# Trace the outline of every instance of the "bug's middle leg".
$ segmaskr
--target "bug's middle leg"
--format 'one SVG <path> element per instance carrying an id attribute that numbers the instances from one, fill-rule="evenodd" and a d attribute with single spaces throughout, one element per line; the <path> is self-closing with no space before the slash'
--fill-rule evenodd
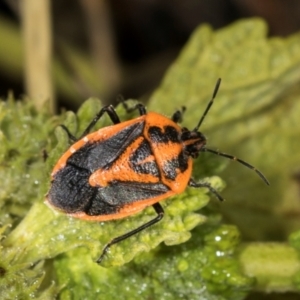
<path id="1" fill-rule="evenodd" d="M 138 110 L 140 115 L 143 116 L 141 115 L 146 115 L 147 111 L 146 112 L 146 108 L 143 104 L 139 103 L 138 103 L 132 107 L 129 107 L 126 102 L 127 101 L 123 101 L 121 102 L 123 106 L 127 113 L 130 113 L 136 110 Z"/>
<path id="2" fill-rule="evenodd" d="M 108 114 L 111 120 L 114 124 L 116 124 L 120 123 L 120 120 L 113 106 L 112 105 L 109 105 L 102 107 L 100 111 L 99 111 L 91 122 L 87 127 L 82 134 L 79 139 L 80 139 L 89 133 L 102 116 L 106 113 Z"/>

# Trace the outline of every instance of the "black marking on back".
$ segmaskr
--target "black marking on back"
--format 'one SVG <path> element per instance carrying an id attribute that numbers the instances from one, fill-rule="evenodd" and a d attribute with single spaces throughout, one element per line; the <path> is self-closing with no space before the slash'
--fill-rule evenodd
<path id="1" fill-rule="evenodd" d="M 104 188 L 98 188 L 98 192 L 89 204 L 89 205 L 85 207 L 85 213 L 92 216 L 101 215 L 107 215 L 117 213 L 123 206 L 139 201 L 147 199 L 154 198 L 165 193 L 169 191 L 169 189 L 166 185 L 159 183 L 144 183 L 130 182 L 114 181 L 110 182 L 108 186 Z"/>
<path id="2" fill-rule="evenodd" d="M 176 128 L 168 125 L 163 127 L 163 132 L 162 129 L 160 127 L 156 126 L 150 126 L 148 132 L 149 132 L 149 136 L 152 142 L 155 143 L 166 143 L 171 142 L 176 143 L 180 143 L 180 139 L 179 134 Z"/>
<path id="3" fill-rule="evenodd" d="M 130 155 L 129 160 L 130 165 L 135 172 L 141 174 L 151 174 L 156 177 L 160 176 L 159 170 L 155 160 L 154 160 L 150 162 L 142 162 L 146 159 L 151 155 L 153 155 L 152 152 L 149 142 L 145 140 L 143 140 L 137 149 Z"/>
<path id="4" fill-rule="evenodd" d="M 114 161 L 118 159 L 118 158 L 134 140 L 142 134 L 144 127 L 144 122 L 140 120 L 140 122 L 129 125 L 104 141 L 88 143 L 80 148 L 75 153 L 71 155 L 67 161 L 67 164 L 71 164 L 88 170 L 93 172 L 101 168 L 109 168 Z"/>
<path id="5" fill-rule="evenodd" d="M 177 157 L 171 160 L 165 162 L 162 167 L 162 170 L 166 178 L 171 180 L 175 180 L 177 176 L 177 169 L 179 169 L 181 173 L 187 170 L 188 166 L 188 156 L 183 153 L 185 152 L 181 152 Z"/>
<path id="6" fill-rule="evenodd" d="M 48 196 L 49 202 L 58 208 L 68 213 L 72 213 L 79 212 L 90 202 L 97 192 L 97 188 L 90 186 L 88 180 L 91 174 L 89 170 L 68 164 L 57 172 L 54 176 Z"/>

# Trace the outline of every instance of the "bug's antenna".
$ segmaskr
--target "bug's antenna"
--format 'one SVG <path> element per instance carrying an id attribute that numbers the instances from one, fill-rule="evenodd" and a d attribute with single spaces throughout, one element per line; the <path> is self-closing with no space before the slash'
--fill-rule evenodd
<path id="1" fill-rule="evenodd" d="M 202 148 L 201 151 L 206 152 L 210 152 L 217 155 L 233 160 L 238 162 L 248 168 L 256 172 L 261 179 L 268 185 L 270 185 L 270 184 L 266 177 L 257 169 L 253 166 L 243 160 L 236 157 L 232 155 L 230 155 L 226 153 L 221 152 L 206 148 Z"/>
<path id="2" fill-rule="evenodd" d="M 198 131 L 202 123 L 210 109 L 213 103 L 216 96 L 221 83 L 221 78 L 219 78 L 215 86 L 214 91 L 212 97 L 207 106 L 198 124 L 194 129 L 193 131 Z"/>

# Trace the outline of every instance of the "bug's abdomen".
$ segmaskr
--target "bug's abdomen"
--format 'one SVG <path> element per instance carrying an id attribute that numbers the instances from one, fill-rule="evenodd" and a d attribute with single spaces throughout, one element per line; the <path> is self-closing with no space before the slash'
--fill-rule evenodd
<path id="1" fill-rule="evenodd" d="M 85 169 L 72 165 L 68 164 L 62 169 L 57 172 L 52 180 L 51 187 L 48 193 L 46 201 L 51 205 L 58 209 L 67 213 L 73 213 L 84 210 L 85 207 L 88 206 L 91 200 L 97 192 L 96 188 L 90 186 L 88 179 L 91 174 L 89 170 Z"/>

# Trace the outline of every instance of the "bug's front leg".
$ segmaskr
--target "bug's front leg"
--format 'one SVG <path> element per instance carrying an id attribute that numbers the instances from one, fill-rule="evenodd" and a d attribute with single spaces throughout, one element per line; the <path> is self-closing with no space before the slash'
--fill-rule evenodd
<path id="1" fill-rule="evenodd" d="M 224 201 L 224 198 L 218 193 L 216 189 L 213 188 L 210 184 L 211 183 L 205 182 L 196 182 L 192 179 L 190 179 L 188 184 L 190 187 L 199 188 L 204 187 L 208 188 L 210 192 L 214 194 L 218 199 L 218 200 L 223 201 Z"/>

